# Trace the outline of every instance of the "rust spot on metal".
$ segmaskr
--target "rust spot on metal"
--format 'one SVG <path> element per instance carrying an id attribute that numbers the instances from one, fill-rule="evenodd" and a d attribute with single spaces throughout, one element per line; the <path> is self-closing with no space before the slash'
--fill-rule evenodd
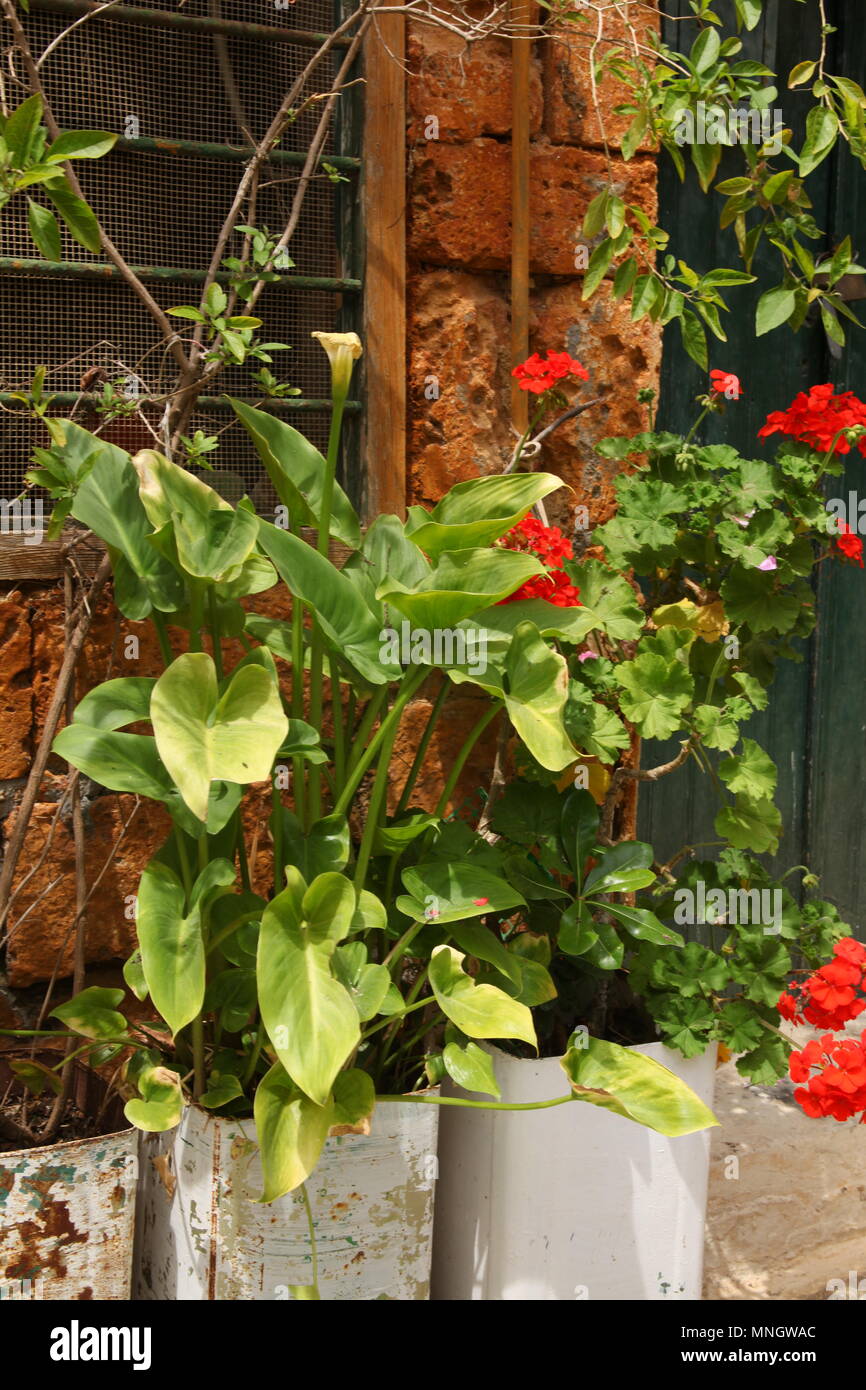
<path id="1" fill-rule="evenodd" d="M 171 1168 L 171 1154 L 160 1154 L 152 1158 L 152 1163 L 159 1176 L 160 1180 L 169 1200 L 173 1197 L 176 1187 L 177 1180 Z"/>

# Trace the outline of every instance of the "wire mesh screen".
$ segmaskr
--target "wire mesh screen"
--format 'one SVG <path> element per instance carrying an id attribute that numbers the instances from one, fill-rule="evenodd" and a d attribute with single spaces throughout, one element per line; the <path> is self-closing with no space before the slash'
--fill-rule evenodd
<path id="1" fill-rule="evenodd" d="M 283 99 L 316 50 L 312 42 L 234 32 L 204 33 L 170 27 L 172 15 L 235 21 L 282 30 L 333 31 L 334 0 L 299 0 L 289 8 L 265 1 L 252 7 L 247 0 L 127 0 L 125 8 L 147 10 L 147 24 L 95 16 L 64 37 L 41 68 L 49 102 L 62 129 L 107 129 L 125 138 L 105 159 L 75 165 L 83 193 L 126 260 L 139 272 L 161 308 L 198 303 L 205 271 L 243 170 L 243 150 L 264 134 Z M 101 369 L 96 382 L 139 375 L 150 392 L 168 393 L 176 379 L 174 365 L 148 312 L 118 277 L 32 265 L 38 257 L 28 232 L 26 202 L 15 198 L 0 215 L 0 287 L 6 322 L 16 326 L 0 340 L 0 393 L 26 390 L 38 365 L 47 367 L 46 390 L 64 394 L 52 413 L 70 414 L 91 430 L 100 424 L 90 399 L 75 399 L 86 372 Z M 328 361 L 311 332 L 356 327 L 358 295 L 340 282 L 352 273 L 356 162 L 355 133 L 343 118 L 329 133 L 324 156 L 338 159 L 344 183 L 335 184 L 325 172 L 315 175 L 288 251 L 294 263 L 285 282 L 266 286 L 255 311 L 264 321 L 264 339 L 290 345 L 291 351 L 274 352 L 269 371 L 302 392 L 298 399 L 273 405 L 321 448 L 327 443 L 327 414 L 305 404 L 328 397 Z M 263 510 L 273 503 L 263 471 L 248 440 L 216 392 L 260 402 L 262 395 L 248 365 L 226 368 L 186 429 L 222 435 L 217 467 L 238 477 Z M 286 225 L 301 170 L 301 161 L 318 121 L 315 101 L 286 130 L 276 157 L 263 167 L 256 192 L 255 225 L 279 236 Z M 6 399 L 0 436 L 0 496 L 15 497 L 35 445 L 48 443 L 44 430 Z M 77 17 L 73 2 L 35 0 L 24 22 L 36 57 Z M 155 444 L 145 421 L 127 417 L 100 431 L 129 449 Z M 331 88 L 342 49 L 321 64 L 294 104 Z M 94 266 L 104 259 L 86 250 L 61 227 L 61 261 Z M 234 233 L 225 254 L 238 256 L 244 234 Z M 158 405 L 146 409 L 146 421 L 158 426 L 161 411 Z M 175 320 L 182 335 L 193 329 L 187 321 Z M 136 147 L 135 141 L 159 141 L 161 146 Z M 193 152 L 181 141 L 209 147 Z"/>

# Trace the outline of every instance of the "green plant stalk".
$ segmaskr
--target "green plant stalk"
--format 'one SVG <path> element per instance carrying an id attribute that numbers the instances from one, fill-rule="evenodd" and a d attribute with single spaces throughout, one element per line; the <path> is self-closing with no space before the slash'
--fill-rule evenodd
<path id="1" fill-rule="evenodd" d="M 395 816 L 400 816 L 407 808 L 435 728 L 445 702 L 453 687 L 446 677 L 434 702 L 395 811 Z"/>
<path id="2" fill-rule="evenodd" d="M 350 745 L 347 752 L 347 776 L 352 772 L 363 754 L 373 726 L 381 711 L 383 705 L 386 701 L 388 692 L 387 687 L 379 687 L 370 698 L 365 709 L 357 729 L 352 735 Z"/>
<path id="3" fill-rule="evenodd" d="M 397 703 L 383 726 L 390 724 L 388 734 L 382 742 L 360 845 L 358 851 L 353 881 L 358 899 L 363 889 L 381 813 L 384 809 L 390 775 L 390 757 L 399 727 L 399 718 L 392 720 Z"/>
<path id="4" fill-rule="evenodd" d="M 293 718 L 303 718 L 304 708 L 304 629 L 303 625 L 304 607 L 293 595 L 292 602 L 291 628 L 292 678 L 291 701 L 291 714 Z M 295 755 L 292 759 L 292 787 L 295 806 L 295 813 L 303 825 L 305 818 L 305 769 L 304 758 Z M 300 529 L 293 524 L 292 533 L 297 536 Z"/>
<path id="5" fill-rule="evenodd" d="M 321 555 L 327 558 L 330 535 L 330 524 L 336 467 L 339 454 L 340 435 L 345 403 L 345 393 L 334 392 L 325 472 L 323 477 L 321 505 L 318 521 L 317 551 Z M 320 627 L 314 617 L 310 657 L 310 722 L 314 728 L 321 729 L 323 706 L 324 645 Z M 322 778 L 320 766 L 314 764 L 309 767 L 307 821 L 308 827 L 322 816 Z"/>
<path id="6" fill-rule="evenodd" d="M 362 744 L 360 753 L 333 808 L 335 814 L 346 814 L 361 782 L 387 740 L 393 741 L 403 710 L 429 673 L 427 667 L 409 668 L 404 676 L 393 706 L 366 748 Z M 387 693 L 385 689 L 380 699 L 380 704 Z M 372 711 L 371 725 L 377 712 Z"/>
<path id="7" fill-rule="evenodd" d="M 218 616 L 214 586 L 209 584 L 207 593 L 208 615 L 213 653 L 213 658 L 218 681 L 222 681 L 224 674 L 221 641 L 221 634 Z"/>
<path id="8" fill-rule="evenodd" d="M 194 1082 L 193 1089 L 194 1098 L 199 1099 L 206 1089 L 205 1072 L 204 1016 L 200 1011 L 192 1021 L 191 1030 L 193 1053 Z M 208 850 L 206 831 L 198 838 L 198 862 L 199 872 L 203 871 L 208 862 Z M 204 921 L 201 928 L 206 952 L 207 950 L 207 938 Z"/>
<path id="9" fill-rule="evenodd" d="M 201 630 L 203 622 L 204 595 L 201 582 L 190 578 L 189 582 L 190 592 L 190 627 L 189 650 L 197 653 L 202 651 Z"/>
<path id="10" fill-rule="evenodd" d="M 495 704 L 479 718 L 470 732 L 453 764 L 452 768 L 436 807 L 435 815 L 442 816 L 470 754 L 478 740 L 486 728 L 501 711 L 501 706 Z"/>
<path id="11" fill-rule="evenodd" d="M 486 1110 L 503 1111 L 530 1111 L 550 1108 L 579 1100 L 576 1095 L 568 1095 L 544 1101 L 527 1103 L 511 1103 L 470 1101 L 455 1097 L 440 1097 L 406 1094 L 401 1095 L 376 1095 L 377 1103 L 398 1103 L 405 1102 L 423 1104 L 446 1105 Z"/>
<path id="12" fill-rule="evenodd" d="M 275 896 L 279 894 L 282 887 L 283 863 L 282 802 L 272 777 L 271 796 L 272 810 L 273 874 L 274 890 Z"/>
<path id="13" fill-rule="evenodd" d="M 402 1023 L 403 1019 L 413 1012 L 428 1005 L 432 1002 L 430 997 L 410 1004 L 398 1015 L 390 1015 L 364 1031 L 361 1035 L 361 1041 L 365 1041 L 383 1028 Z"/>
<path id="14" fill-rule="evenodd" d="M 328 672 L 331 685 L 334 758 L 334 786 L 337 794 L 341 791 L 345 776 L 345 746 L 342 704 L 337 664 L 333 657 L 328 657 Z"/>
<path id="15" fill-rule="evenodd" d="M 297 1285 L 295 1296 L 303 1301 L 320 1301 L 320 1294 L 318 1284 L 318 1260 L 314 1221 L 306 1184 L 302 1183 L 299 1188 L 307 1217 L 312 1259 L 312 1284 L 302 1295 Z"/>
<path id="16" fill-rule="evenodd" d="M 150 615 L 156 632 L 164 664 L 167 668 L 175 658 L 169 642 L 166 619 L 160 611 L 153 608 Z"/>

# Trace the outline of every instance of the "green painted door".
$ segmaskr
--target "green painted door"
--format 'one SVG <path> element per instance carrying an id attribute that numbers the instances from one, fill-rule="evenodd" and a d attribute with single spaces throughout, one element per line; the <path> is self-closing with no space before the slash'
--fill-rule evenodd
<path id="1" fill-rule="evenodd" d="M 805 863 L 822 878 L 822 889 L 852 925 L 866 925 L 866 830 L 862 824 L 866 795 L 866 635 L 861 617 L 866 597 L 866 574 L 853 565 L 824 565 L 817 584 L 818 630 L 810 643 L 800 643 L 801 663 L 779 667 L 768 713 L 754 717 L 747 729 L 775 758 L 779 772 L 778 800 L 785 830 L 775 868 Z M 773 449 L 756 438 L 769 411 L 786 407 L 798 390 L 826 380 L 863 396 L 866 391 L 866 332 L 851 328 L 840 360 L 832 359 L 821 327 L 806 327 L 794 336 L 786 325 L 757 340 L 753 333 L 754 307 L 761 292 L 779 280 L 778 264 L 765 255 L 755 265 L 758 283 L 738 292 L 726 321 L 728 344 L 710 340 L 710 365 L 738 373 L 746 394 L 708 422 L 705 442 L 730 442 L 748 457 L 770 457 Z M 720 195 L 702 196 L 691 169 L 682 185 L 665 157 L 660 170 L 661 221 L 671 235 L 671 250 L 699 270 L 740 265 L 733 233 L 718 230 Z M 684 845 L 712 841 L 718 799 L 708 779 L 695 767 L 641 790 L 639 833 L 654 844 L 662 861 Z M 760 59 L 779 74 L 780 104 L 798 142 L 811 98 L 786 90 L 787 74 L 797 61 L 818 51 L 817 5 L 770 0 L 763 22 L 744 38 L 744 56 Z M 866 174 L 843 147 L 811 177 L 814 216 L 832 248 L 849 232 L 861 264 L 866 254 Z M 685 432 L 695 418 L 694 398 L 707 388 L 704 374 L 682 351 L 676 326 L 665 337 L 660 416 L 663 427 Z M 866 37 L 861 0 L 839 0 L 828 12 L 837 27 L 829 69 L 866 84 Z M 851 454 L 846 477 L 829 479 L 832 495 L 846 497 L 850 488 L 866 498 L 866 458 Z M 667 41 L 688 51 L 695 27 L 687 21 L 678 25 L 668 20 Z M 643 764 L 663 762 L 677 750 L 676 744 L 646 744 Z M 736 150 L 723 161 L 720 179 L 741 172 Z M 685 17 L 691 12 L 686 0 L 664 7 Z"/>

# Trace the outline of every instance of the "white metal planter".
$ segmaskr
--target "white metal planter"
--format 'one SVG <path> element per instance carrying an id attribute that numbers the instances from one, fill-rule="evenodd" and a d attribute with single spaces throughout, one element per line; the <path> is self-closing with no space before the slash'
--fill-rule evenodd
<path id="1" fill-rule="evenodd" d="M 440 1169 L 434 1245 L 433 1298 L 440 1300 L 647 1300 L 700 1298 L 704 1224 L 709 1163 L 709 1130 L 672 1140 L 585 1102 L 534 1112 L 497 1112 L 443 1107 L 439 1145 Z M 548 1099 L 567 1092 L 566 1078 L 558 1059 L 519 1060 L 495 1051 L 495 1066 L 504 1101 L 512 1103 Z M 689 1061 L 658 1043 L 635 1048 L 677 1072 L 708 1106 L 712 1104 L 716 1049 Z"/>
<path id="2" fill-rule="evenodd" d="M 125 1300 L 130 1298 L 138 1163 L 138 1132 L 130 1128 L 115 1133 L 40 1147 L 0 1153 L 0 1300 Z M 86 1079 L 91 1103 L 104 1088 L 92 1073 Z"/>
<path id="3" fill-rule="evenodd" d="M 312 1283 L 311 1245 L 306 1211 L 298 1191 L 265 1206 L 255 1201 L 263 1186 L 253 1121 L 216 1118 L 190 1105 L 177 1129 L 166 1134 L 142 1136 L 142 1189 L 139 1202 L 136 1297 L 145 1300 L 288 1300 L 291 1287 Z M 374 1110 L 371 1135 L 349 1135 L 328 1139 L 321 1161 L 306 1185 L 314 1221 L 321 1298 L 335 1302 L 378 1299 L 423 1300 L 429 1296 L 438 1106 L 409 1103 L 382 1103 Z"/>

